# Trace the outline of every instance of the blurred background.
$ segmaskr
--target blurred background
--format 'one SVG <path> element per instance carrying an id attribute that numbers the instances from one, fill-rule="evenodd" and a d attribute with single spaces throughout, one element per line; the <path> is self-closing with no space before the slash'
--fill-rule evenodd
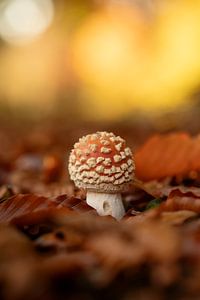
<path id="1" fill-rule="evenodd" d="M 68 126 L 80 126 L 79 124 L 100 124 L 114 126 L 121 124 L 147 131 L 151 130 L 164 131 L 175 129 L 187 129 L 193 132 L 198 132 L 200 128 L 199 118 L 200 108 L 200 0 L 55 0 L 54 0 L 0 0 L 0 114 L 1 122 L 43 124 L 47 121 Z"/>
<path id="2" fill-rule="evenodd" d="M 195 134 L 200 133 L 200 0 L 45 0 L 0 0 L 0 185 L 11 185 L 13 194 L 17 191 L 24 193 L 34 192 L 43 195 L 74 194 L 67 173 L 66 166 L 70 150 L 81 135 L 103 130 L 111 131 L 124 137 L 130 147 L 135 151 L 154 132 L 186 131 Z M 67 178 L 69 185 L 65 186 Z M 6 188 L 6 193 L 11 191 Z"/>

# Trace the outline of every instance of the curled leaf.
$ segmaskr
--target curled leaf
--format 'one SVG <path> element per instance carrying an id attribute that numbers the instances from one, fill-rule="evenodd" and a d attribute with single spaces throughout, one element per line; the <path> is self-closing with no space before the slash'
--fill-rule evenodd
<path id="1" fill-rule="evenodd" d="M 191 137 L 186 133 L 172 133 L 164 135 L 156 135 L 152 137 L 137 151 L 135 155 L 136 167 L 136 174 L 139 179 L 146 181 L 150 181 L 156 179 L 163 179 L 163 178 L 176 176 L 180 179 L 186 178 L 188 176 L 192 179 L 197 179 L 198 175 L 196 171 L 200 171 L 200 164 L 199 160 L 200 152 L 200 136 Z"/>
<path id="2" fill-rule="evenodd" d="M 192 211 L 186 210 L 179 210 L 181 211 L 169 212 L 164 212 L 161 214 L 161 218 L 162 222 L 167 223 L 173 225 L 180 225 L 184 223 L 184 222 L 194 218 L 197 217 L 198 214 Z"/>
<path id="3" fill-rule="evenodd" d="M 178 190 L 173 190 L 175 191 L 172 191 L 166 201 L 159 207 L 159 211 L 163 212 L 164 211 L 172 211 L 187 210 L 192 211 L 198 213 L 200 213 L 200 197 L 196 196 L 192 193 L 190 192 L 186 193 L 182 193 L 182 192 Z"/>
<path id="4" fill-rule="evenodd" d="M 189 167 L 188 162 L 192 146 L 191 138 L 188 134 L 184 133 L 173 133 L 166 135 L 156 135 L 152 137 L 137 151 L 135 155 L 136 169 L 136 174 L 139 179 L 146 181 L 157 179 L 161 179 L 170 176 L 174 176 L 174 175 L 187 173 Z"/>

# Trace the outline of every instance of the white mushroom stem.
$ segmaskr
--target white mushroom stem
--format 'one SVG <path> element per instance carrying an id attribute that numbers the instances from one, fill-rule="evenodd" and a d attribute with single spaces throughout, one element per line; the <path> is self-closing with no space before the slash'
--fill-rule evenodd
<path id="1" fill-rule="evenodd" d="M 87 204 L 95 209 L 100 216 L 105 216 L 110 215 L 119 220 L 125 215 L 125 211 L 122 200 L 121 194 L 117 193 L 118 194 L 101 193 L 93 192 L 88 191 L 86 200 Z"/>

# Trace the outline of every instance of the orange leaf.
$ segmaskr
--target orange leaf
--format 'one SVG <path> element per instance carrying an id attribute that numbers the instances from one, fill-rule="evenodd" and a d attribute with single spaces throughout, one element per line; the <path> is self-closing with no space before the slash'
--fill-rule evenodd
<path id="1" fill-rule="evenodd" d="M 187 133 L 172 133 L 165 135 L 156 135 L 151 138 L 137 151 L 135 155 L 136 169 L 136 176 L 140 179 L 146 181 L 157 179 L 162 179 L 169 176 L 184 175 L 188 173 L 193 170 L 200 170 L 200 138 L 198 137 L 194 139 L 190 137 Z"/>

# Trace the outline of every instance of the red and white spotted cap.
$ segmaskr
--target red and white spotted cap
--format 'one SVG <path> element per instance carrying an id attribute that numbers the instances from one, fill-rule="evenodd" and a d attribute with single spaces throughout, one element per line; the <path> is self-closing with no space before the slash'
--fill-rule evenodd
<path id="1" fill-rule="evenodd" d="M 121 192 L 126 189 L 129 184 L 133 181 L 135 167 L 131 150 L 126 145 L 125 140 L 118 136 L 115 136 L 113 133 L 101 132 L 85 136 L 79 139 L 79 142 L 74 145 L 74 148 L 71 152 L 69 159 L 69 173 L 71 178 L 77 187 L 98 192 L 106 192 L 110 193 Z"/>

